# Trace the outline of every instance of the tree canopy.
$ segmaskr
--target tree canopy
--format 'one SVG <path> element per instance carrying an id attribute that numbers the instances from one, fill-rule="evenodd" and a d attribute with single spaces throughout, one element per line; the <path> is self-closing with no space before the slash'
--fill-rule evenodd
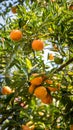
<path id="1" fill-rule="evenodd" d="M 7 130 L 27 130 L 23 127 L 27 126 L 31 130 L 58 130 L 56 129 L 65 130 L 72 130 L 73 122 L 73 5 L 72 1 L 68 2 L 65 0 L 25 0 L 11 1 L 0 1 L 2 6 L 0 15 L 4 18 L 5 22 L 0 24 L 0 124 L 1 130 L 5 130 L 7 127 Z"/>

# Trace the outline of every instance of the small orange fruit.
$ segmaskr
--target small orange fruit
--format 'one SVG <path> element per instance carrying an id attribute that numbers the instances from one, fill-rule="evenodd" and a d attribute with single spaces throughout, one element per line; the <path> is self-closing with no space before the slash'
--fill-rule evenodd
<path id="1" fill-rule="evenodd" d="M 21 126 L 22 130 L 31 130 L 28 126 L 24 125 Z"/>
<path id="2" fill-rule="evenodd" d="M 38 51 L 43 50 L 44 46 L 44 43 L 40 40 L 33 40 L 32 45 L 32 49 Z"/>
<path id="3" fill-rule="evenodd" d="M 34 73 L 33 72 L 32 77 L 38 77 L 38 76 L 42 77 L 42 81 L 43 80 L 47 79 L 47 75 L 46 77 L 45 72 L 41 72 L 43 73 L 40 73 L 40 76 L 38 73 Z"/>
<path id="4" fill-rule="evenodd" d="M 10 87 L 6 86 L 3 86 L 2 88 L 2 92 L 1 90 L 2 94 L 3 94 L 7 95 L 12 93 L 13 92 Z"/>
<path id="5" fill-rule="evenodd" d="M 43 103 L 47 104 L 51 104 L 53 99 L 52 100 L 52 96 L 49 94 L 41 100 Z"/>
<path id="6" fill-rule="evenodd" d="M 34 85 L 30 85 L 28 90 L 31 95 L 34 91 L 35 87 Z"/>
<path id="7" fill-rule="evenodd" d="M 49 60 L 54 60 L 54 55 L 53 54 L 49 54 Z"/>
<path id="8" fill-rule="evenodd" d="M 48 84 L 53 84 L 53 81 L 48 79 L 44 81 Z"/>
<path id="9" fill-rule="evenodd" d="M 10 34 L 10 36 L 11 40 L 16 41 L 20 41 L 22 38 L 22 32 L 19 30 L 12 30 Z"/>
<path id="10" fill-rule="evenodd" d="M 70 130 L 73 130 L 73 123 L 70 127 Z"/>
<path id="11" fill-rule="evenodd" d="M 58 88 L 50 87 L 48 87 L 49 90 L 53 92 L 58 91 Z"/>
<path id="12" fill-rule="evenodd" d="M 37 86 L 41 84 L 43 80 L 41 76 L 39 76 L 34 78 L 29 82 L 32 82 L 30 83 L 34 85 Z"/>
<path id="13" fill-rule="evenodd" d="M 17 8 L 18 7 L 15 6 L 11 7 L 11 10 L 14 15 L 17 11 Z"/>
<path id="14" fill-rule="evenodd" d="M 36 88 L 34 92 L 34 95 L 38 98 L 42 99 L 46 97 L 47 95 L 47 91 L 45 87 L 44 86 L 40 86 Z"/>

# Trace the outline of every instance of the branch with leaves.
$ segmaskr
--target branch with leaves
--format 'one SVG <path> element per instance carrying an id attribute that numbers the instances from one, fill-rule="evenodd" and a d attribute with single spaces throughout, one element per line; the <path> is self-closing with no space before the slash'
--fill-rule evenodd
<path id="1" fill-rule="evenodd" d="M 63 64 L 57 69 L 54 71 L 56 72 L 60 71 L 68 65 L 72 63 L 73 62 L 73 58 L 69 59 L 66 63 Z"/>

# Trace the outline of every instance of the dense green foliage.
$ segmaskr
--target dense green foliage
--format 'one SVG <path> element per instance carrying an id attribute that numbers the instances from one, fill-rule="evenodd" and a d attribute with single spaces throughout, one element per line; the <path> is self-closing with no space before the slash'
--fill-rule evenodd
<path id="1" fill-rule="evenodd" d="M 11 17 L 8 16 L 5 20 L 5 25 L 1 24 L 0 30 L 0 116 L 0 122 L 1 130 L 5 130 L 6 127 L 9 130 L 13 129 L 17 130 L 21 130 L 21 126 L 22 124 L 26 124 L 27 122 L 32 121 L 35 126 L 35 130 L 45 130 L 46 127 L 49 130 L 58 130 L 56 129 L 64 130 L 68 130 L 70 129 L 70 125 L 73 124 L 73 10 L 69 10 L 69 3 L 66 2 L 66 0 L 58 0 L 54 2 L 50 0 L 40 0 L 34 1 L 26 0 L 24 3 L 22 0 L 22 4 L 18 2 L 17 5 L 17 13 L 15 14 Z M 60 89 L 59 91 L 54 92 L 50 92 L 53 98 L 53 103 L 47 105 L 41 102 L 40 99 L 36 98 L 34 95 L 29 93 L 28 89 L 30 85 L 30 80 L 32 73 L 36 73 L 35 72 L 40 74 L 41 76 L 43 72 L 44 72 L 46 76 L 53 81 L 53 84 L 49 86 L 51 86 L 56 87 L 58 83 L 61 84 Z M 13 29 L 17 29 L 21 30 L 23 34 L 23 38 L 19 41 L 15 42 L 10 39 L 10 33 Z M 31 46 L 32 42 L 35 39 L 41 39 L 44 43 L 44 50 L 42 51 L 34 51 Z M 12 94 L 8 95 L 2 95 L 1 90 L 3 86 L 8 86 L 15 91 Z M 4 18 L 6 14 L 10 12 L 12 4 L 7 9 L 5 14 L 3 14 Z M 54 60 L 49 60 L 49 55 L 51 52 L 54 56 Z M 45 86 L 46 88 L 46 84 L 41 84 Z M 2 80 L 2 76 L 4 76 L 3 78 Z M 57 127 L 60 126 L 60 128 Z M 39 113 L 41 112 L 42 114 Z"/>

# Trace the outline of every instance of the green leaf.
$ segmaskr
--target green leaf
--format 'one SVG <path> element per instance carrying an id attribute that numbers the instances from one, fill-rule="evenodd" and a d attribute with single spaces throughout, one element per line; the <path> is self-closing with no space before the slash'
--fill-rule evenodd
<path id="1" fill-rule="evenodd" d="M 32 68 L 32 64 L 30 60 L 28 58 L 24 59 L 26 60 L 26 64 L 28 69 L 31 69 Z"/>
<path id="2" fill-rule="evenodd" d="M 6 99 L 4 101 L 5 104 L 9 104 L 9 103 L 14 96 L 14 93 L 10 93 L 12 94 L 7 95 Z"/>

